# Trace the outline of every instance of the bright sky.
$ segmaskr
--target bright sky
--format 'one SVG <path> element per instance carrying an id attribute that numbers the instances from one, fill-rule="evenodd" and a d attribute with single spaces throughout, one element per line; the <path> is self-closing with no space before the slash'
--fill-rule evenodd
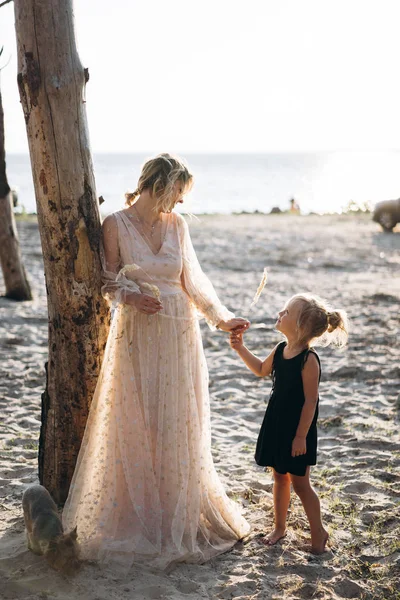
<path id="1" fill-rule="evenodd" d="M 400 7 L 396 0 L 211 0 L 75 0 L 75 16 L 79 51 L 84 66 L 89 68 L 90 78 L 87 88 L 87 107 L 92 148 L 95 152 L 151 152 L 166 149 L 175 152 L 241 152 L 400 148 L 400 95 L 398 26 Z M 5 46 L 2 65 L 11 56 L 10 64 L 0 73 L 6 124 L 6 151 L 27 152 L 26 133 L 16 83 L 17 70 L 13 10 L 12 3 L 0 9 L 0 44 Z"/>

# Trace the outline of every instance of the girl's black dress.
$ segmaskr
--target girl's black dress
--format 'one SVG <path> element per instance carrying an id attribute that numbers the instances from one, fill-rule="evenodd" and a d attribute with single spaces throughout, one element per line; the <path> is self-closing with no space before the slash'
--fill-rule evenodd
<path id="1" fill-rule="evenodd" d="M 307 453 L 297 457 L 291 457 L 292 443 L 296 433 L 305 399 L 304 395 L 302 377 L 302 370 L 309 352 L 313 352 L 319 362 L 321 377 L 321 368 L 318 354 L 312 349 L 307 349 L 290 359 L 285 359 L 282 354 L 287 342 L 282 342 L 277 346 L 274 356 L 272 373 L 273 387 L 259 435 L 256 448 L 255 459 L 258 465 L 272 467 L 279 473 L 284 474 L 288 472 L 295 475 L 304 476 L 308 465 L 315 465 L 317 457 L 317 436 L 318 400 L 313 420 L 306 438 Z"/>

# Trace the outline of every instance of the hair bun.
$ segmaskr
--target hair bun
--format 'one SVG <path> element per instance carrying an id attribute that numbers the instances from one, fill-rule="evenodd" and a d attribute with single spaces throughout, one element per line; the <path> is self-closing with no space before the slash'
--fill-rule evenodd
<path id="1" fill-rule="evenodd" d="M 126 204 L 127 206 L 131 206 L 134 202 L 135 200 L 140 194 L 141 193 L 139 189 L 137 189 L 132 193 L 133 192 L 129 192 L 125 193 Z"/>
<path id="2" fill-rule="evenodd" d="M 342 326 L 343 322 L 342 316 L 340 312 L 338 311 L 327 312 L 328 322 L 328 332 L 330 333 L 336 330 L 337 328 Z"/>

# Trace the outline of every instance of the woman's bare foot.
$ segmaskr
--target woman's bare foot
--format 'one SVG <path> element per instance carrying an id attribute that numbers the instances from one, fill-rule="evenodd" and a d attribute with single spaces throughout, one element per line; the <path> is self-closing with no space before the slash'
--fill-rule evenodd
<path id="1" fill-rule="evenodd" d="M 267 536 L 262 537 L 260 540 L 261 543 L 265 545 L 270 546 L 275 545 L 279 540 L 283 539 L 286 535 L 286 530 L 282 530 L 276 529 L 274 531 Z"/>
<path id="2" fill-rule="evenodd" d="M 318 555 L 323 554 L 326 550 L 326 545 L 328 541 L 329 537 L 329 535 L 327 531 L 323 530 L 321 537 L 319 540 L 314 540 L 311 546 L 310 551 L 312 554 Z"/>

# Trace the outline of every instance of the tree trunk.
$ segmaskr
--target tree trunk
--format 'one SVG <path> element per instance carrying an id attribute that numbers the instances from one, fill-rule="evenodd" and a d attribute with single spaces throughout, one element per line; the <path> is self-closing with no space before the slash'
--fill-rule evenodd
<path id="1" fill-rule="evenodd" d="M 66 500 L 99 371 L 108 331 L 108 307 L 101 295 L 99 246 L 100 238 L 100 219 L 89 145 L 84 96 L 84 88 L 89 72 L 82 67 L 76 49 L 71 0 L 15 0 L 15 10 L 18 56 L 18 84 L 26 123 L 37 204 L 38 219 L 43 252 L 49 315 L 49 358 L 46 366 L 47 382 L 42 398 L 42 425 L 39 444 L 39 479 L 59 504 Z"/>
<path id="2" fill-rule="evenodd" d="M 6 174 L 5 151 L 4 116 L 2 102 L 1 89 L 0 91 L 0 261 L 3 274 L 6 292 L 5 295 L 8 299 L 23 301 L 32 299 L 31 291 L 22 262 L 17 230 L 13 212 L 13 204 Z"/>

